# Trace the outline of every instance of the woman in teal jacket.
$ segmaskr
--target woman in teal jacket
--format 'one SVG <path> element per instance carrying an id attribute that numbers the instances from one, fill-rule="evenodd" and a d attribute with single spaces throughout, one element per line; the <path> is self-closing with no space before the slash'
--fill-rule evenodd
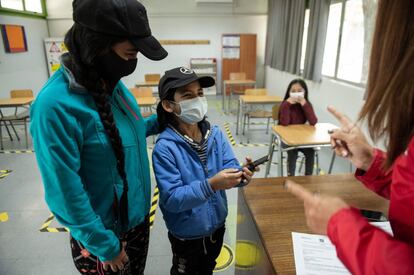
<path id="1" fill-rule="evenodd" d="M 40 92 L 31 109 L 31 130 L 38 163 L 44 181 L 46 202 L 58 221 L 70 229 L 72 253 L 76 268 L 83 274 L 122 274 L 143 274 L 148 247 L 149 231 L 148 215 L 150 206 L 150 176 L 145 137 L 158 133 L 157 117 L 152 116 L 144 120 L 135 99 L 119 79 L 135 71 L 138 51 L 153 60 L 161 60 L 168 54 L 151 34 L 145 9 L 140 3 L 134 0 L 115 1 L 111 0 L 83 0 L 73 2 L 75 23 L 65 36 L 65 43 L 70 53 L 62 56 L 61 67 L 49 80 Z"/>

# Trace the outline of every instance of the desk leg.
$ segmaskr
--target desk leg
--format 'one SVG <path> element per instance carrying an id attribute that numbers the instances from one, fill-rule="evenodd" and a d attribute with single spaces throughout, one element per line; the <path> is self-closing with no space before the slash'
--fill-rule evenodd
<path id="1" fill-rule="evenodd" d="M 282 177 L 283 177 L 283 158 L 282 143 L 280 139 L 279 140 L 278 144 L 279 152 L 279 176 Z"/>
<path id="2" fill-rule="evenodd" d="M 239 120 L 240 113 L 241 103 L 241 99 L 239 98 L 238 102 L 237 115 L 236 130 L 236 135 L 238 135 L 239 126 L 240 118 Z"/>
<path id="3" fill-rule="evenodd" d="M 230 104 L 232 97 L 233 89 L 233 85 L 230 85 L 230 92 L 228 97 L 227 110 L 228 114 L 232 113 L 231 112 L 231 108 Z"/>
<path id="4" fill-rule="evenodd" d="M 329 167 L 328 174 L 331 174 L 333 167 L 334 162 L 336 157 L 336 154 L 334 150 L 332 153 L 332 155 Z"/>
<path id="5" fill-rule="evenodd" d="M 270 140 L 269 149 L 268 155 L 269 157 L 268 161 L 266 165 L 265 178 L 267 178 L 269 174 L 272 161 L 273 157 L 274 147 L 275 136 L 272 132 Z"/>
<path id="6" fill-rule="evenodd" d="M 226 89 L 226 85 L 223 81 L 222 94 L 222 110 L 225 114 L 225 99 Z"/>

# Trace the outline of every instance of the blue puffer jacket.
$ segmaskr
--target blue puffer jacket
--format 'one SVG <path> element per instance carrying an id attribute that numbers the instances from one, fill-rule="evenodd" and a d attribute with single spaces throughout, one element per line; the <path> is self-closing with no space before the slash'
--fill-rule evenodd
<path id="1" fill-rule="evenodd" d="M 153 152 L 153 164 L 155 175 L 160 193 L 160 206 L 168 229 L 175 237 L 183 239 L 193 239 L 208 236 L 223 225 L 227 216 L 227 198 L 224 190 L 213 191 L 207 180 L 222 170 L 229 168 L 241 168 L 237 159 L 236 159 L 229 143 L 218 127 L 214 126 L 208 140 L 207 154 L 208 158 L 206 168 L 202 163 L 198 155 L 181 137 L 170 128 L 166 129 L 159 137 Z"/>

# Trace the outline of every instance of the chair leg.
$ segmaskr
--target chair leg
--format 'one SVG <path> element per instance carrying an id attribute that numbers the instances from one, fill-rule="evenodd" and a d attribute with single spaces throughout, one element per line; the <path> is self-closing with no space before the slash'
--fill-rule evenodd
<path id="1" fill-rule="evenodd" d="M 243 118 L 243 127 L 242 134 L 244 135 L 245 134 L 245 130 L 246 120 L 247 115 L 245 114 Z"/>
<path id="2" fill-rule="evenodd" d="M 10 126 L 11 126 L 16 136 L 18 141 L 20 141 L 20 138 L 12 122 L 13 121 L 8 121 L 10 122 Z"/>
<path id="3" fill-rule="evenodd" d="M 4 121 L 4 125 L 8 134 L 11 141 L 13 141 L 14 140 L 9 129 L 7 125 L 7 123 L 8 122 Z"/>
<path id="4" fill-rule="evenodd" d="M 320 174 L 319 161 L 319 156 L 318 151 L 315 150 L 315 154 L 316 166 L 316 175 L 319 175 Z"/>
<path id="5" fill-rule="evenodd" d="M 247 143 L 251 142 L 250 141 L 249 138 L 250 138 L 249 134 L 250 136 L 250 116 L 247 116 L 248 121 L 247 124 L 248 124 L 247 127 Z"/>
<path id="6" fill-rule="evenodd" d="M 2 129 L 2 124 L 0 121 L 0 149 L 3 150 L 4 150 L 3 142 Z"/>
<path id="7" fill-rule="evenodd" d="M 303 156 L 305 155 L 301 156 L 301 158 L 298 172 L 301 173 L 302 173 L 303 165 L 303 164 L 305 160 L 305 156 Z"/>
<path id="8" fill-rule="evenodd" d="M 26 145 L 26 149 L 28 149 L 28 135 L 27 126 L 27 122 L 28 121 L 24 120 L 24 127 L 25 135 Z"/>
<path id="9" fill-rule="evenodd" d="M 270 133 L 269 132 L 270 120 L 270 119 L 271 118 L 268 118 L 267 123 L 266 134 Z"/>

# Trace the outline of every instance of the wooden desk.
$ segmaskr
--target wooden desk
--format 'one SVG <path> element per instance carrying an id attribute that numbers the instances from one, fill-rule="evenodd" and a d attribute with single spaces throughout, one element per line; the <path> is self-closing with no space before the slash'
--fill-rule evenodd
<path id="1" fill-rule="evenodd" d="M 241 118 L 244 119 L 245 108 L 247 104 L 248 105 L 263 104 L 263 105 L 268 104 L 274 104 L 281 103 L 284 99 L 279 96 L 264 95 L 260 96 L 243 95 L 239 97 L 237 112 L 236 135 L 237 134 L 238 134 L 239 127 L 239 123 L 240 109 L 241 111 Z"/>
<path id="2" fill-rule="evenodd" d="M 26 98 L 8 98 L 0 99 L 0 108 L 19 107 L 29 105 L 33 102 L 34 98 L 32 97 L 28 97 Z"/>
<path id="3" fill-rule="evenodd" d="M 295 274 L 295 268 L 291 232 L 311 233 L 307 227 L 302 203 L 292 195 L 286 192 L 282 186 L 284 178 L 270 178 L 266 179 L 254 179 L 247 187 L 239 189 L 238 208 L 237 240 L 247 240 L 256 244 L 258 248 L 263 246 L 262 262 L 253 260 L 249 262 L 258 262 L 258 266 L 254 267 L 248 272 L 244 270 L 238 270 L 236 265 L 236 274 Z M 360 208 L 380 211 L 388 214 L 388 201 L 371 192 L 355 179 L 351 173 L 342 175 L 337 175 L 294 177 L 294 180 L 312 191 L 318 191 L 323 194 L 338 195 L 351 205 Z"/>
<path id="4" fill-rule="evenodd" d="M 230 111 L 230 101 L 233 91 L 233 87 L 236 86 L 250 86 L 254 87 L 256 86 L 256 82 L 255 80 L 251 80 L 245 79 L 247 80 L 224 80 L 223 82 L 222 101 L 222 108 L 225 113 L 226 111 L 225 104 L 225 100 L 227 88 L 228 85 L 230 88 L 230 92 L 228 102 L 228 111 Z"/>
<path id="5" fill-rule="evenodd" d="M 283 176 L 283 172 L 282 157 L 283 151 L 286 151 L 298 148 L 311 148 L 321 146 L 330 146 L 330 137 L 327 130 L 338 128 L 337 126 L 329 123 L 318 123 L 314 126 L 306 124 L 292 125 L 287 126 L 277 125 L 272 127 L 272 133 L 269 148 L 269 161 L 266 166 L 266 172 L 265 174 L 266 178 L 269 173 L 275 145 L 275 140 L 279 150 L 279 176 Z M 319 165 L 317 160 L 317 174 L 318 172 Z"/>
<path id="6" fill-rule="evenodd" d="M 139 82 L 134 85 L 138 88 L 141 87 L 158 87 L 159 81 L 148 81 L 144 82 Z"/>

